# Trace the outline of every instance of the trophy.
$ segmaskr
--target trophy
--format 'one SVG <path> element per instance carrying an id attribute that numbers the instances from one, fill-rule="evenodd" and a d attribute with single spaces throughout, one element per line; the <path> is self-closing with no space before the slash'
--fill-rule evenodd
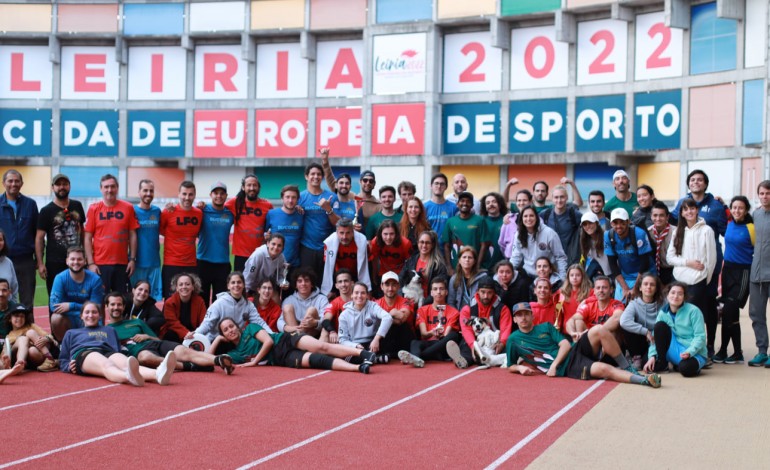
<path id="1" fill-rule="evenodd" d="M 288 274 L 290 266 L 290 263 L 285 262 L 279 276 L 277 280 L 278 284 L 281 289 L 287 289 L 289 286 Z"/>
<path id="2" fill-rule="evenodd" d="M 443 334 L 444 330 L 445 317 L 444 313 L 447 305 L 436 305 L 435 307 L 437 314 L 437 319 L 438 325 L 435 329 L 439 335 Z"/>

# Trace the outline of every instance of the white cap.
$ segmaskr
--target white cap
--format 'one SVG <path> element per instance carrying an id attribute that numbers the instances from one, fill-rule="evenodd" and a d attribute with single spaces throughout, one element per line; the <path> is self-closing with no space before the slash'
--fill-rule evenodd
<path id="1" fill-rule="evenodd" d="M 393 280 L 397 282 L 399 282 L 399 278 L 397 274 L 396 273 L 392 271 L 388 271 L 383 275 L 381 279 L 381 283 L 385 283 L 388 281 Z"/>
<path id="2" fill-rule="evenodd" d="M 624 208 L 616 208 L 611 212 L 611 216 L 610 221 L 621 220 L 626 221 L 630 220 L 627 212 Z"/>
<path id="3" fill-rule="evenodd" d="M 631 179 L 626 171 L 621 169 L 622 170 L 617 170 L 613 175 L 613 180 L 619 177 L 623 176 L 629 179 Z"/>
<path id="4" fill-rule="evenodd" d="M 597 223 L 599 222 L 598 217 L 594 213 L 589 211 L 589 212 L 584 213 L 581 218 L 581 225 L 585 222 Z"/>

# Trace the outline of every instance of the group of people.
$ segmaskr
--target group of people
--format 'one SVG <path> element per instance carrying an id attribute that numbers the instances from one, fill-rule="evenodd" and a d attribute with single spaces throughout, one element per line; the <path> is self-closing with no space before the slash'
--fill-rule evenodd
<path id="1" fill-rule="evenodd" d="M 147 380 L 166 385 L 174 371 L 210 371 L 218 367 L 230 376 L 237 366 L 272 365 L 369 372 L 372 366 L 395 360 L 421 368 L 429 361 L 452 361 L 460 369 L 501 357 L 511 372 L 580 378 L 603 378 L 658 387 L 671 365 L 684 376 L 694 376 L 712 363 L 744 363 L 738 314 L 751 293 L 750 314 L 759 352 L 748 365 L 770 367 L 766 318 L 770 265 L 761 261 L 770 250 L 770 180 L 758 186 L 759 207 L 752 213 L 748 198 L 736 195 L 728 205 L 708 192 L 709 177 L 699 169 L 687 175 L 688 193 L 671 211 L 646 184 L 631 192 L 628 173 L 619 169 L 613 176 L 614 196 L 606 201 L 602 191 L 590 191 L 586 211 L 576 184 L 566 177 L 552 189 L 541 180 L 530 189 L 518 189 L 515 177 L 501 191 L 475 198 L 464 175 L 453 175 L 451 194 L 445 197 L 450 180 L 442 173 L 432 175 L 429 200 L 421 201 L 412 182 L 381 186 L 375 198 L 376 176 L 370 169 L 360 173 L 360 194 L 351 194 L 351 175 L 333 173 L 327 149 L 321 149 L 321 160 L 305 167 L 306 189 L 290 183 L 282 188 L 280 208 L 260 197 L 260 181 L 255 174 L 245 176 L 234 199 L 222 181 L 210 186 L 210 201 L 196 203 L 195 183 L 182 181 L 177 204 L 155 207 L 153 181 L 140 181 L 137 205 L 118 199 L 118 178 L 108 174 L 100 180 L 102 200 L 85 209 L 69 196 L 71 180 L 62 173 L 52 178 L 53 201 L 38 212 L 34 201 L 21 194 L 21 173 L 11 169 L 2 176 L 6 191 L 0 200 L 0 337 L 6 338 L 0 380 L 30 368 L 103 376 L 110 381 L 143 385 Z M 36 266 L 49 291 L 51 334 L 33 324 L 27 278 Z M 476 339 L 490 332 L 495 336 L 491 342 Z M 715 347 L 721 311 L 721 343 Z"/>

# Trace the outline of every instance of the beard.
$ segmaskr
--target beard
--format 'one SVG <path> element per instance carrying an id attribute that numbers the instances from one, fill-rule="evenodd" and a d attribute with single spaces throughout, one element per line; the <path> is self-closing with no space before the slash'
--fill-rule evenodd
<path id="1" fill-rule="evenodd" d="M 85 267 L 86 266 L 83 266 L 76 270 L 70 267 L 69 269 L 72 273 L 77 274 L 82 273 Z"/>
<path id="2" fill-rule="evenodd" d="M 70 191 L 71 190 L 63 189 L 58 190 L 60 191 L 55 192 L 55 197 L 59 200 L 64 200 L 68 198 Z"/>
<path id="3" fill-rule="evenodd" d="M 250 201 L 256 201 L 258 198 L 258 192 L 249 192 L 247 193 L 246 194 L 246 198 Z"/>

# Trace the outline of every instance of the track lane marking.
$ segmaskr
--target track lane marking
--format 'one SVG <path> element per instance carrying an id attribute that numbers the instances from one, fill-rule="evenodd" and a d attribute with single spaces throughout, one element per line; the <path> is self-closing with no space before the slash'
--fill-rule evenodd
<path id="1" fill-rule="evenodd" d="M 114 387 L 118 386 L 120 384 L 111 384 L 108 385 L 66 393 L 50 397 L 17 404 L 7 406 L 3 407 L 0 407 L 0 412 L 1 412 L 21 407 L 37 404 L 44 402 L 90 392 L 97 391 Z"/>

